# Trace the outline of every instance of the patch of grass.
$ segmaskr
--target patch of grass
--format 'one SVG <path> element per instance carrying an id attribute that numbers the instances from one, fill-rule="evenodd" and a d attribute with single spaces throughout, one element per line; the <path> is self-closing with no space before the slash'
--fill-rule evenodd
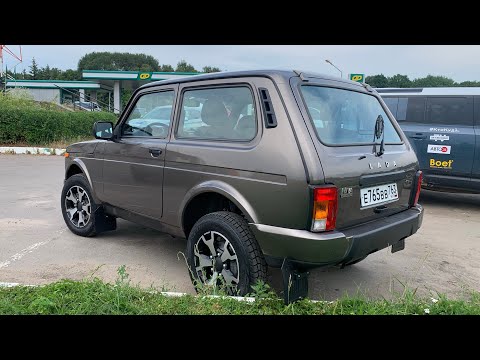
<path id="1" fill-rule="evenodd" d="M 440 295 L 435 298 L 418 298 L 412 291 L 407 291 L 400 297 L 392 301 L 386 300 L 373 300 L 362 296 L 344 297 L 332 302 L 314 302 L 303 300 L 287 306 L 271 290 L 267 284 L 257 284 L 252 295 L 256 298 L 255 302 L 239 301 L 221 296 L 217 297 L 197 296 L 167 297 L 152 289 L 144 289 L 132 285 L 124 266 L 118 269 L 118 277 L 114 284 L 104 282 L 97 278 L 91 278 L 82 281 L 64 280 L 40 287 L 24 287 L 0 288 L 0 314 L 182 314 L 186 315 L 209 314 L 246 314 L 259 315 L 263 314 L 342 315 L 400 315 L 415 314 L 419 315 L 454 314 L 480 314 L 480 294 L 473 291 L 467 300 L 449 300 L 446 296 Z"/>
<path id="2" fill-rule="evenodd" d="M 61 145 L 69 144 L 81 140 L 92 137 L 92 132 L 93 124 L 97 121 L 109 121 L 116 122 L 117 116 L 113 114 L 105 112 L 71 112 L 60 109 L 57 105 L 39 103 L 27 98 L 17 97 L 10 94 L 0 94 L 0 144 L 21 146 L 26 145 L 30 146 L 55 147 L 54 144 Z"/>

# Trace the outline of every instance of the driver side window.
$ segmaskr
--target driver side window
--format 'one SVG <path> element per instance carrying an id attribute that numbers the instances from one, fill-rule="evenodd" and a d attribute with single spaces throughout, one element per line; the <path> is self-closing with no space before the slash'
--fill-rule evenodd
<path id="1" fill-rule="evenodd" d="M 122 126 L 122 136 L 127 137 L 148 137 L 165 138 L 167 137 L 171 119 L 174 97 L 174 90 L 145 94 L 138 99 L 127 119 Z"/>

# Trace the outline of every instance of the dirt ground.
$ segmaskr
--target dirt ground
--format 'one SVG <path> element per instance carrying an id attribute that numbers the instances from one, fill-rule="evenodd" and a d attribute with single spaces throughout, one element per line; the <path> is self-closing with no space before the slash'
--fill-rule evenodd
<path id="1" fill-rule="evenodd" d="M 125 265 L 133 283 L 176 291 L 194 293 L 182 255 L 186 241 L 122 220 L 118 221 L 118 231 L 102 234 L 95 238 L 83 238 L 74 235 L 67 230 L 60 212 L 60 192 L 63 182 L 63 156 L 0 155 L 0 282 L 10 282 L 26 284 L 43 284 L 64 278 L 81 279 L 91 276 L 97 276 L 108 281 L 115 281 L 118 267 Z M 425 208 L 424 223 L 418 233 L 406 240 L 406 250 L 392 254 L 388 248 L 371 255 L 361 263 L 342 269 L 336 268 L 312 270 L 309 281 L 310 297 L 316 299 L 334 299 L 345 293 L 352 295 L 358 292 L 374 297 L 390 297 L 394 294 L 403 292 L 405 286 L 422 294 L 441 292 L 453 297 L 463 297 L 469 289 L 480 291 L 480 195 L 451 194 L 423 191 L 420 201 Z M 281 289 L 281 278 L 279 269 L 270 269 L 269 282 L 277 289 Z"/>

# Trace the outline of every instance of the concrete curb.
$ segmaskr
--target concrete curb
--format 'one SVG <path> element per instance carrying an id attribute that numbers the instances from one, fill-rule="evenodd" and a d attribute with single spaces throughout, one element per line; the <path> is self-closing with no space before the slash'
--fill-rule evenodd
<path id="1" fill-rule="evenodd" d="M 65 149 L 52 148 L 32 147 L 0 147 L 0 154 L 21 154 L 44 155 L 64 155 Z"/>

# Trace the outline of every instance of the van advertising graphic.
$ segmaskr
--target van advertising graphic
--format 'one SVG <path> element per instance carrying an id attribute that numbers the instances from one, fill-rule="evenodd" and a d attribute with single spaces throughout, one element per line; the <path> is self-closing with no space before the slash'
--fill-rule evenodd
<path id="1" fill-rule="evenodd" d="M 452 169 L 452 166 L 453 160 L 442 161 L 440 160 L 430 159 L 430 168 L 441 169 Z"/>
<path id="2" fill-rule="evenodd" d="M 434 135 L 430 135 L 430 140 L 435 141 L 439 141 L 443 142 L 444 141 L 448 141 L 449 139 L 449 135 L 435 134 Z"/>
<path id="3" fill-rule="evenodd" d="M 444 154 L 450 154 L 451 152 L 451 146 L 440 145 L 436 145 L 428 144 L 427 151 L 427 153 Z"/>
<path id="4" fill-rule="evenodd" d="M 431 127 L 430 130 L 432 132 L 443 132 L 456 133 L 461 132 L 456 128 L 443 128 Z"/>

